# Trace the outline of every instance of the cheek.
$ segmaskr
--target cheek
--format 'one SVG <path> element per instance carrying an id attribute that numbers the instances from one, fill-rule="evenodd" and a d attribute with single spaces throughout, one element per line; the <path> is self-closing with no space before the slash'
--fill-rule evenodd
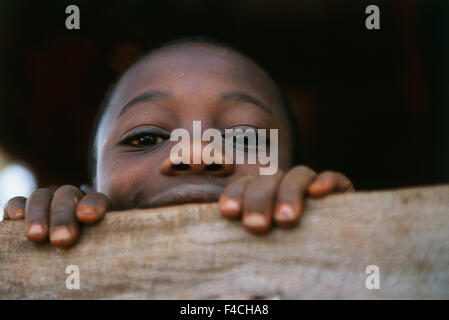
<path id="1" fill-rule="evenodd" d="M 111 199 L 115 209 L 124 209 L 133 208 L 139 195 L 143 192 L 150 195 L 152 190 L 146 190 L 152 186 L 148 182 L 157 180 L 158 170 L 154 168 L 158 168 L 157 163 L 147 158 L 138 160 L 131 160 L 125 159 L 113 162 L 109 165 L 104 165 L 98 183 L 98 191 L 103 193 Z"/>

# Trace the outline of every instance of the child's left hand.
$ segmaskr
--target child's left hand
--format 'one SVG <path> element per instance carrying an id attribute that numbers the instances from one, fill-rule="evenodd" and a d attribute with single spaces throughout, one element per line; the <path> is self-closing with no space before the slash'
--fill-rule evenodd
<path id="1" fill-rule="evenodd" d="M 307 195 L 318 197 L 333 193 L 353 192 L 354 188 L 352 183 L 347 177 L 340 173 L 330 171 L 326 171 L 319 174 L 305 166 L 296 166 L 286 173 L 280 172 L 271 176 L 247 176 L 231 182 L 222 192 L 219 201 L 219 209 L 223 216 L 233 219 L 241 218 L 243 224 L 248 231 L 255 234 L 261 234 L 267 232 L 272 225 L 273 220 L 278 227 L 290 227 L 296 224 L 302 214 L 304 205 L 304 199 Z"/>

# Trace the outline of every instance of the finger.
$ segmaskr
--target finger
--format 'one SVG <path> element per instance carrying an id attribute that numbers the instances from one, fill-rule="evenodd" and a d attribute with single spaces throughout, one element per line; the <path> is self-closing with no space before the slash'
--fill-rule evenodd
<path id="1" fill-rule="evenodd" d="M 294 168 L 286 174 L 284 178 L 280 184 L 277 196 L 277 202 L 274 217 L 276 224 L 281 227 L 292 227 L 298 222 L 302 213 L 304 204 L 304 198 L 307 192 L 308 187 L 312 182 L 316 176 L 315 172 L 309 168 L 304 166 L 299 166 Z"/>
<path id="2" fill-rule="evenodd" d="M 219 199 L 219 209 L 222 215 L 230 219 L 236 219 L 240 217 L 243 210 L 243 197 L 246 189 L 250 182 L 255 176 L 245 176 L 234 181 L 229 184 L 222 192 Z"/>
<path id="3" fill-rule="evenodd" d="M 16 220 L 23 219 L 25 215 L 25 207 L 27 199 L 24 197 L 18 196 L 20 197 L 15 197 L 9 200 L 6 204 L 4 208 L 4 217 L 8 218 L 12 220 Z"/>
<path id="4" fill-rule="evenodd" d="M 347 177 L 340 173 L 331 171 L 327 171 L 318 175 L 316 179 L 309 187 L 308 193 L 312 196 L 321 196 L 332 192 L 336 192 L 341 193 L 354 191 L 354 187 L 351 181 Z"/>
<path id="5" fill-rule="evenodd" d="M 268 231 L 272 224 L 272 213 L 275 205 L 277 189 L 282 178 L 282 173 L 278 172 L 276 175 L 268 176 L 256 176 L 249 184 L 244 195 L 243 206 L 243 224 L 248 231 L 255 234 L 262 234 Z"/>
<path id="6" fill-rule="evenodd" d="M 52 191 L 48 189 L 37 189 L 31 194 L 26 203 L 25 210 L 25 224 L 26 236 L 28 240 L 35 242 L 39 242 L 46 241 L 48 237 L 48 223 L 50 210 L 50 206 L 53 195 Z"/>
<path id="7" fill-rule="evenodd" d="M 7 210 L 8 202 L 10 201 L 6 202 L 3 206 L 3 220 L 5 220 L 9 219 L 9 216 Z"/>
<path id="8" fill-rule="evenodd" d="M 83 196 L 82 191 L 75 187 L 70 185 L 66 185 L 59 188 L 54 194 L 50 211 L 50 241 L 54 246 L 61 247 L 66 247 L 71 245 L 77 240 L 79 233 L 79 224 L 76 218 L 76 211 L 77 205 Z"/>
<path id="9" fill-rule="evenodd" d="M 84 196 L 78 204 L 77 208 L 76 215 L 79 221 L 85 224 L 91 224 L 96 222 L 102 219 L 105 213 L 112 209 L 112 205 L 108 197 L 101 193 L 93 192 Z"/>

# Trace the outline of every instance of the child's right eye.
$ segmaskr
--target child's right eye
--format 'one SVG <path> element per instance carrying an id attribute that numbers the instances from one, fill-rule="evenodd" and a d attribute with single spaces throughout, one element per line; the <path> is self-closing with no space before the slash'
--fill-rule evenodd
<path id="1" fill-rule="evenodd" d="M 169 135 L 158 128 L 153 130 L 146 128 L 134 130 L 123 137 L 120 143 L 122 145 L 130 146 L 140 148 L 145 148 L 154 146 L 159 144 L 163 142 L 168 139 Z M 157 132 L 151 132 L 155 130 Z"/>
<path id="2" fill-rule="evenodd" d="M 143 133 L 131 137 L 124 140 L 123 142 L 128 145 L 138 147 L 153 146 L 162 142 L 163 138 L 155 134 L 149 133 Z"/>

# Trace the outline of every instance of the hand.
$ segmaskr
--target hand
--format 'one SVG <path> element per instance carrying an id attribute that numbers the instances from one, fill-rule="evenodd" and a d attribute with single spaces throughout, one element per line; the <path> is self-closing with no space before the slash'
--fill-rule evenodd
<path id="1" fill-rule="evenodd" d="M 105 213 L 112 209 L 111 202 L 105 195 L 95 192 L 85 193 L 77 187 L 70 185 L 65 185 L 55 190 L 49 188 L 35 190 L 28 199 L 21 197 L 16 197 L 9 200 L 6 204 L 4 210 L 4 219 L 9 219 L 16 220 L 25 218 L 25 234 L 28 240 L 34 242 L 44 242 L 50 240 L 51 244 L 57 247 L 67 247 L 75 243 L 79 235 L 80 229 L 80 223 L 85 224 L 91 224 L 101 220 Z"/>
<path id="2" fill-rule="evenodd" d="M 314 197 L 318 197 L 333 193 L 353 192 L 355 187 L 347 177 L 340 173 L 329 171 L 318 174 L 306 166 L 296 166 L 287 173 L 279 172 L 271 176 L 247 176 L 231 182 L 223 191 L 219 200 L 219 208 L 222 215 L 231 219 L 242 219 L 243 226 L 250 232 L 256 234 L 262 234 L 268 231 L 274 222 L 277 226 L 286 228 L 296 225 L 302 215 L 304 204 L 304 198 L 308 195 Z"/>

